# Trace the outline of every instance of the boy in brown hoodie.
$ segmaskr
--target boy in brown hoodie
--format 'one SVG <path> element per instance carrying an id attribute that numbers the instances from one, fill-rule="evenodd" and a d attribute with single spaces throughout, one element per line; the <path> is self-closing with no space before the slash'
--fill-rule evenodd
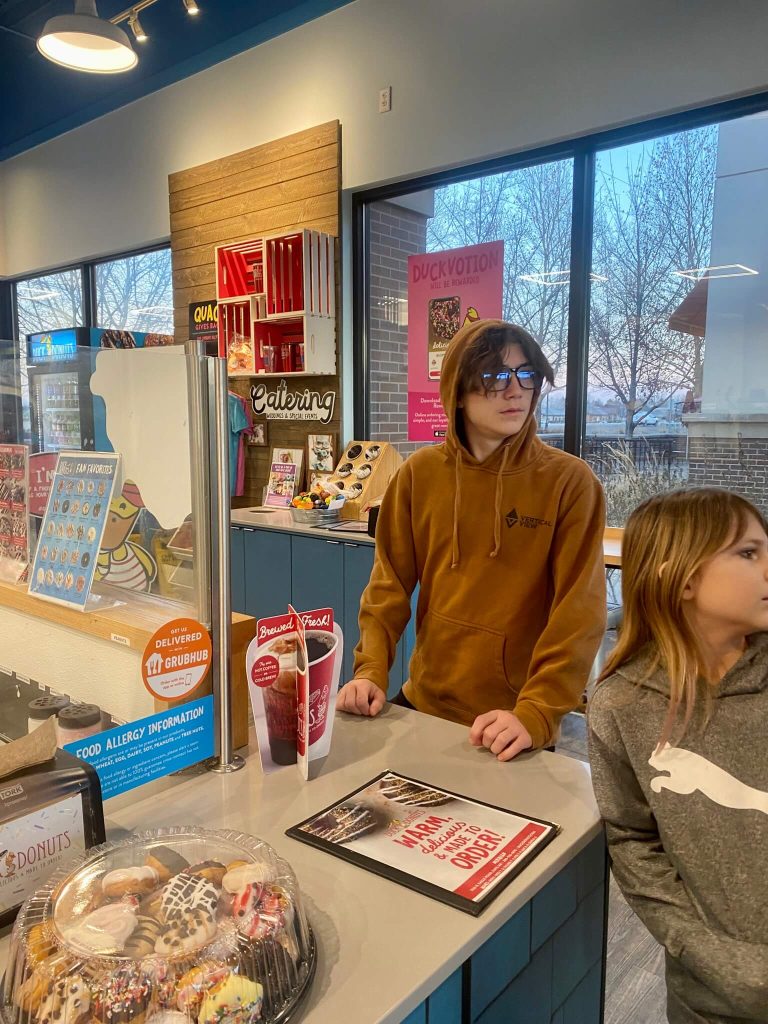
<path id="1" fill-rule="evenodd" d="M 439 392 L 449 421 L 445 443 L 420 449 L 403 464 L 387 490 L 377 523 L 375 564 L 360 607 L 360 641 L 355 651 L 354 678 L 340 690 L 336 708 L 361 715 L 376 715 L 383 707 L 396 646 L 410 616 L 410 597 L 419 583 L 415 641 L 409 679 L 394 702 L 470 726 L 470 741 L 507 761 L 526 749 L 554 744 L 561 717 L 578 705 L 605 628 L 606 605 L 603 552 L 604 502 L 601 486 L 585 462 L 540 441 L 534 411 L 544 381 L 553 382 L 553 371 L 535 340 L 522 328 L 496 320 L 479 320 L 459 331 L 445 352 Z"/>

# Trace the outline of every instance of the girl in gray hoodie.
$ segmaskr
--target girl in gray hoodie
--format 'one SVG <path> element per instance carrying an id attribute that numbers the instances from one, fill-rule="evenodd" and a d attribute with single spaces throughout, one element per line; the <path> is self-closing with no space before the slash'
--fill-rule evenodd
<path id="1" fill-rule="evenodd" d="M 768 1021 L 768 560 L 768 524 L 756 508 L 738 496 L 712 487 L 662 494 L 643 503 L 631 515 L 624 534 L 622 556 L 624 625 L 589 706 L 589 738 L 594 790 L 605 824 L 614 875 L 629 904 L 665 949 L 669 1024 L 737 1024 Z"/>

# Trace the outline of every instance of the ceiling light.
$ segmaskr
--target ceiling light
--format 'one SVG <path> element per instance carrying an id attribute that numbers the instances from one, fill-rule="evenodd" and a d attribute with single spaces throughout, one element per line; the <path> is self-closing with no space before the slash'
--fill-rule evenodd
<path id="1" fill-rule="evenodd" d="M 20 293 L 19 297 L 24 300 L 39 301 L 49 300 L 60 296 L 60 292 L 56 291 L 39 291 L 39 292 L 31 290 L 23 291 L 19 288 Z"/>
<path id="2" fill-rule="evenodd" d="M 758 275 L 759 271 L 740 264 L 727 264 L 729 265 L 710 266 L 685 270 L 674 270 L 672 274 L 695 281 Z"/>
<path id="3" fill-rule="evenodd" d="M 557 270 L 557 271 L 533 273 L 531 274 L 520 275 L 520 279 L 544 286 L 557 286 L 568 285 L 570 282 L 570 270 Z M 603 282 L 609 279 L 594 272 L 590 272 L 590 280 L 593 282 Z"/>
<path id="4" fill-rule="evenodd" d="M 187 13 L 192 16 L 196 16 L 200 13 L 200 9 L 196 1 L 197 0 L 182 0 Z"/>
<path id="5" fill-rule="evenodd" d="M 135 38 L 139 42 L 143 43 L 147 41 L 149 37 L 143 29 L 139 20 L 138 13 L 132 12 L 128 19 L 128 23 Z"/>
<path id="6" fill-rule="evenodd" d="M 46 58 L 59 65 L 86 72 L 97 73 L 117 73 L 129 70 L 137 64 L 138 58 L 131 45 L 127 35 L 122 29 L 98 16 L 95 0 L 75 0 L 74 14 L 54 17 L 47 22 L 37 42 L 38 49 Z"/>

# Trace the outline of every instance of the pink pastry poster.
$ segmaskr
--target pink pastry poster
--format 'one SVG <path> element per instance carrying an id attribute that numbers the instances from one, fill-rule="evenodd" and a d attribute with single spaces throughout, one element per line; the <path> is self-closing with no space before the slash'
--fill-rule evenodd
<path id="1" fill-rule="evenodd" d="M 451 339 L 463 324 L 479 319 L 501 318 L 502 312 L 504 241 L 494 241 L 473 246 L 408 257 L 408 437 L 410 441 L 437 441 L 445 435 L 446 421 L 439 399 L 439 383 L 443 357 Z"/>

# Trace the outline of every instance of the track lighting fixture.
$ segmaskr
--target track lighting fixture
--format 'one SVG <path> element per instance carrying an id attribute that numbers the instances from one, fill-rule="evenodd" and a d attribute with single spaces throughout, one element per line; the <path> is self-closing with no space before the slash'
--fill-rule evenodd
<path id="1" fill-rule="evenodd" d="M 132 12 L 128 18 L 128 23 L 136 41 L 143 43 L 147 41 L 149 37 L 148 36 L 141 25 L 137 12 Z"/>
<path id="2" fill-rule="evenodd" d="M 37 41 L 38 50 L 49 60 L 60 65 L 85 72 L 98 73 L 117 73 L 129 70 L 137 64 L 138 59 L 125 32 L 115 24 L 98 16 L 95 0 L 75 0 L 74 13 L 50 18 Z"/>
<path id="3" fill-rule="evenodd" d="M 139 14 L 158 0 L 135 0 L 132 5 L 108 20 L 99 17 L 95 0 L 74 0 L 74 14 L 50 18 L 37 41 L 38 50 L 48 59 L 57 64 L 81 71 L 97 73 L 116 73 L 129 70 L 138 64 L 138 57 L 127 34 L 120 26 L 123 22 L 127 23 L 136 41 L 143 43 L 149 39 L 139 20 Z M 197 0 L 181 0 L 188 15 L 196 16 L 201 12 Z"/>

